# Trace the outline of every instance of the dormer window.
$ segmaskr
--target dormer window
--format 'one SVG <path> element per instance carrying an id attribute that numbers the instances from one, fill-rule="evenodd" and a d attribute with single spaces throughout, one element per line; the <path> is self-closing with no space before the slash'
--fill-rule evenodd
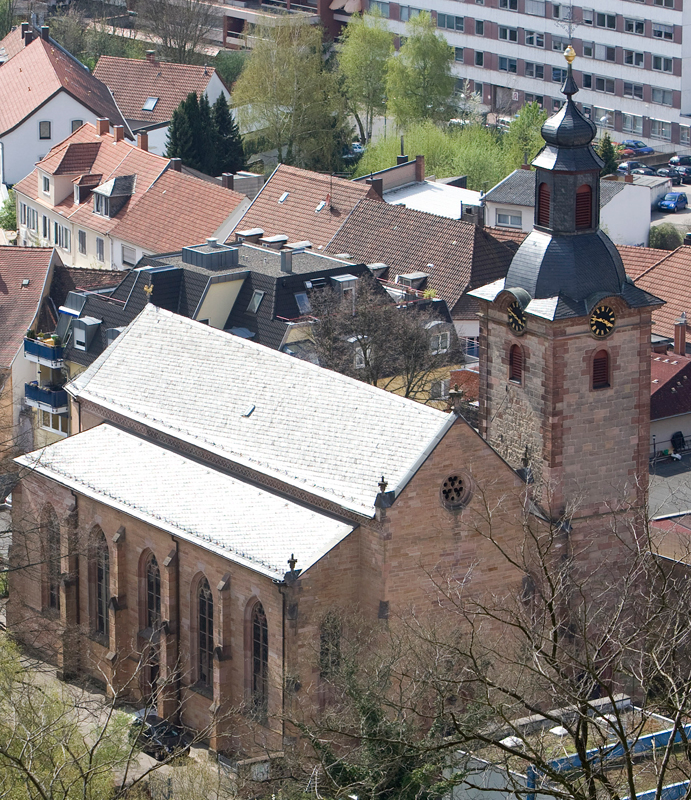
<path id="1" fill-rule="evenodd" d="M 152 112 L 155 108 L 158 102 L 159 98 L 157 97 L 148 97 L 141 110 Z"/>
<path id="2" fill-rule="evenodd" d="M 44 194 L 49 194 L 50 192 L 50 181 L 48 177 L 46 176 L 42 176 L 42 189 Z"/>
<path id="3" fill-rule="evenodd" d="M 109 217 L 109 198 L 102 195 L 98 193 L 94 193 L 94 213 L 105 217 Z"/>
<path id="4" fill-rule="evenodd" d="M 258 311 L 260 305 L 265 294 L 265 292 L 260 290 L 254 290 L 249 304 L 247 308 L 247 312 L 251 314 L 256 314 Z"/>

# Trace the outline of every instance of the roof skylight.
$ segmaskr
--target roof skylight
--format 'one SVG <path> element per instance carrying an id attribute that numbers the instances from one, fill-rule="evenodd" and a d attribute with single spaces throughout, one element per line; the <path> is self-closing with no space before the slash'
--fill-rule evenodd
<path id="1" fill-rule="evenodd" d="M 141 110 L 148 111 L 153 111 L 158 103 L 159 97 L 148 97 Z"/>

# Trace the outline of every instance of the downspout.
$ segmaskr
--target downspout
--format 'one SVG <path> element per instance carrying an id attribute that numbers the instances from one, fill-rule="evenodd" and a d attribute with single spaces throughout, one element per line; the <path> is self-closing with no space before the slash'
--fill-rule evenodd
<path id="1" fill-rule="evenodd" d="M 286 628 L 285 624 L 286 616 L 286 610 L 285 581 L 275 581 L 282 600 L 282 691 L 281 695 L 282 705 L 282 709 L 281 722 L 282 726 L 281 735 L 282 733 L 281 748 L 285 740 L 285 709 L 286 679 L 286 645 L 285 634 Z"/>

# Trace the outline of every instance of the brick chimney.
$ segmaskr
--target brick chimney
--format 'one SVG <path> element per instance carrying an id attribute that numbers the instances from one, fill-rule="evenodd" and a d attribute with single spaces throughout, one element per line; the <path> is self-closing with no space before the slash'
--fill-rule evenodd
<path id="1" fill-rule="evenodd" d="M 366 181 L 374 190 L 379 199 L 383 199 L 383 179 L 379 178 L 371 178 Z"/>
<path id="2" fill-rule="evenodd" d="M 124 138 L 124 126 L 120 125 L 113 125 L 113 131 L 114 137 L 116 142 L 121 142 Z"/>
<path id="3" fill-rule="evenodd" d="M 627 183 L 634 183 L 634 176 L 630 174 L 628 174 L 624 176 L 624 182 Z"/>
<path id="4" fill-rule="evenodd" d="M 45 41 L 49 41 L 50 37 L 49 36 L 49 26 L 45 25 L 41 27 L 41 38 Z"/>
<path id="5" fill-rule="evenodd" d="M 425 162 L 424 155 L 417 155 L 415 161 L 416 161 L 415 172 L 415 178 L 416 182 L 421 182 L 425 180 Z"/>
<path id="6" fill-rule="evenodd" d="M 138 132 L 137 137 L 137 143 L 138 147 L 144 151 L 148 151 L 148 133 L 144 131 Z"/>
<path id="7" fill-rule="evenodd" d="M 687 322 L 686 313 L 682 312 L 681 317 L 675 321 L 674 330 L 674 354 L 685 356 L 686 354 L 686 334 Z"/>
<path id="8" fill-rule="evenodd" d="M 150 62 L 155 62 L 156 60 L 155 56 L 157 51 L 153 50 L 147 50 L 146 53 L 146 60 Z"/>
<path id="9" fill-rule="evenodd" d="M 182 167 L 181 158 L 170 158 L 170 168 L 175 171 L 181 172 Z"/>
<path id="10" fill-rule="evenodd" d="M 408 162 L 408 156 L 403 154 L 397 156 L 396 164 L 399 165 L 404 164 Z"/>
<path id="11" fill-rule="evenodd" d="M 221 179 L 222 187 L 228 189 L 233 190 L 234 186 L 234 177 L 232 173 L 222 173 Z"/>
<path id="12" fill-rule="evenodd" d="M 99 118 L 96 125 L 97 131 L 97 135 L 101 136 L 106 135 L 109 131 L 109 119 Z"/>
<path id="13" fill-rule="evenodd" d="M 29 28 L 29 23 L 27 22 L 22 22 L 21 25 L 21 38 L 24 39 L 26 32 Z"/>
<path id="14" fill-rule="evenodd" d="M 24 40 L 25 46 L 27 46 L 32 42 L 34 33 L 32 29 L 28 28 L 24 35 Z"/>

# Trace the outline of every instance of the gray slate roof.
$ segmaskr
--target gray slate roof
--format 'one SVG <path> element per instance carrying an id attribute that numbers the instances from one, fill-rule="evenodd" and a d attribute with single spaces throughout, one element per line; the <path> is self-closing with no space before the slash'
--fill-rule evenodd
<path id="1" fill-rule="evenodd" d="M 69 393 L 194 445 L 366 516 L 372 516 L 382 474 L 392 490 L 405 484 L 409 472 L 431 447 L 450 419 L 450 415 L 156 307 L 149 305 L 98 359 L 67 386 Z"/>
<path id="2" fill-rule="evenodd" d="M 485 199 L 491 202 L 534 207 L 535 201 L 535 171 L 519 169 L 513 172 L 493 188 L 485 195 Z M 624 189 L 626 184 L 622 182 L 609 180 L 600 180 L 600 207 L 602 208 Z"/>
<path id="3" fill-rule="evenodd" d="M 103 424 L 17 459 L 21 465 L 124 513 L 209 549 L 273 578 L 280 579 L 286 574 L 288 558 L 294 553 L 302 570 L 306 570 L 353 530 L 354 526 L 245 482 L 125 431 Z M 107 453 L 107 468 L 103 467 Z"/>

